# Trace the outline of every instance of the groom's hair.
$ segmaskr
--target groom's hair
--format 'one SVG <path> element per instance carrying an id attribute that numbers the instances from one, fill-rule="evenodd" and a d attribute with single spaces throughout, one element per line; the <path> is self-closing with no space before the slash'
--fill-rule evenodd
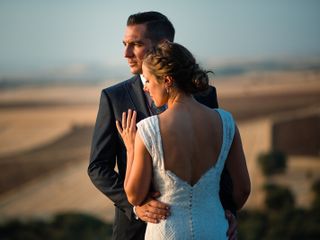
<path id="1" fill-rule="evenodd" d="M 152 42 L 157 43 L 158 43 L 164 40 L 168 40 L 172 42 L 174 41 L 175 30 L 172 23 L 170 21 L 166 16 L 158 12 L 154 11 L 147 11 L 149 12 L 144 12 L 133 14 L 129 16 L 127 22 L 127 26 L 135 25 L 140 24 L 146 24 L 146 32 L 147 36 L 144 37 L 151 39 Z"/>

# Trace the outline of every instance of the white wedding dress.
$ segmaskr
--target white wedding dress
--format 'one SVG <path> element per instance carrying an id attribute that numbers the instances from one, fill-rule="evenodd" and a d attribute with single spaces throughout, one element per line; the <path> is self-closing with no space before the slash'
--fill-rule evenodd
<path id="1" fill-rule="evenodd" d="M 225 213 L 219 198 L 220 177 L 233 140 L 235 129 L 235 123 L 230 113 L 220 109 L 213 109 L 219 113 L 222 121 L 223 129 L 223 141 L 219 156 L 215 164 L 205 172 L 195 185 L 192 186 L 178 177 L 172 172 L 165 169 L 164 165 L 162 141 L 159 126 L 159 120 L 157 115 L 152 116 L 141 121 L 137 125 L 139 133 L 147 149 L 152 157 L 153 165 L 153 182 L 154 188 L 162 194 L 159 200 L 170 205 L 171 216 L 157 224 L 148 223 L 147 226 L 145 238 L 150 240 L 163 239 L 167 240 L 174 239 L 182 240 L 193 239 L 220 239 L 227 239 L 226 233 L 228 228 L 228 223 L 225 217 Z"/>

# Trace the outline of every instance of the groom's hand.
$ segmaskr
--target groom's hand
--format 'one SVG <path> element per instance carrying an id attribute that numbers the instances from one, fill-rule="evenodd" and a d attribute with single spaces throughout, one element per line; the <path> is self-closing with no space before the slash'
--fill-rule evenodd
<path id="1" fill-rule="evenodd" d="M 157 200 L 156 200 L 160 195 L 159 191 L 155 193 L 151 193 L 153 194 L 145 201 L 143 205 L 139 206 L 136 207 L 136 213 L 139 218 L 143 221 L 151 223 L 159 223 L 161 219 L 162 220 L 166 219 L 170 214 L 170 210 L 168 205 Z"/>
<path id="2" fill-rule="evenodd" d="M 227 236 L 229 240 L 237 240 L 237 222 L 236 218 L 232 213 L 231 211 L 227 210 L 225 210 L 225 214 L 229 224 L 229 227 L 227 232 Z"/>

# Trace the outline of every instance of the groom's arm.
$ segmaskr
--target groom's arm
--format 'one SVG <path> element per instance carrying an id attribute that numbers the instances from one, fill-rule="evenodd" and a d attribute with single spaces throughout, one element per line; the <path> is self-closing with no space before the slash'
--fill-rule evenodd
<path id="1" fill-rule="evenodd" d="M 132 206 L 128 201 L 123 188 L 123 179 L 115 170 L 116 160 L 119 149 L 119 145 L 120 143 L 115 124 L 115 120 L 114 113 L 110 98 L 105 89 L 101 94 L 101 95 L 98 113 L 93 135 L 91 148 L 90 163 L 88 169 L 88 174 L 93 184 L 119 208 L 126 213 L 127 216 L 130 220 L 132 216 Z"/>

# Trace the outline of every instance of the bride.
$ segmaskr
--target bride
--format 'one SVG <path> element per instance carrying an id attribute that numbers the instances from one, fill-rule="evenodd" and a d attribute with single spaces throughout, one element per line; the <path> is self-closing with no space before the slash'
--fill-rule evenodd
<path id="1" fill-rule="evenodd" d="M 124 186 L 129 202 L 135 206 L 142 204 L 152 188 L 161 193 L 159 200 L 170 206 L 171 215 L 157 224 L 148 223 L 145 238 L 150 239 L 226 239 L 228 224 L 219 196 L 220 180 L 221 173 L 225 164 L 230 174 L 233 182 L 233 198 L 238 210 L 242 208 L 250 194 L 250 181 L 240 136 L 238 129 L 230 113 L 222 109 L 211 109 L 199 103 L 193 98 L 191 94 L 208 89 L 208 74 L 200 68 L 191 53 L 182 45 L 165 41 L 146 54 L 142 68 L 146 83 L 143 89 L 148 92 L 157 107 L 166 105 L 168 109 L 159 115 L 155 115 L 145 119 L 136 124 L 136 112 L 129 109 L 127 113 L 123 113 L 121 122 L 116 122 L 117 128 L 126 146 L 127 152 L 127 166 Z"/>

